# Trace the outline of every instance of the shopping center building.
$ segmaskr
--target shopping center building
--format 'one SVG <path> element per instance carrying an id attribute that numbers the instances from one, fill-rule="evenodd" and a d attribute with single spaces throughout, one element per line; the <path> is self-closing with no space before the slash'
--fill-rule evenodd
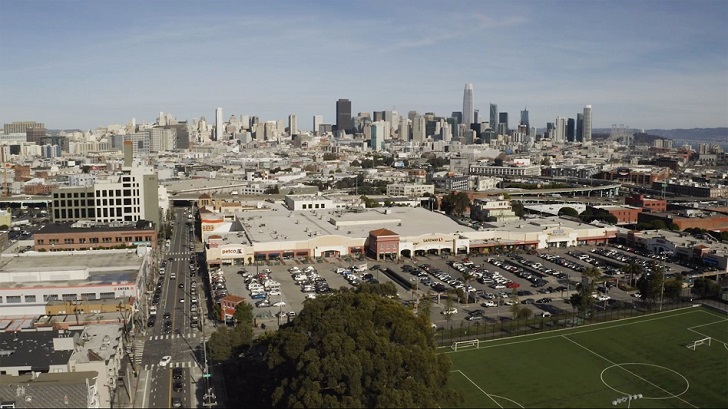
<path id="1" fill-rule="evenodd" d="M 437 255 L 483 253 L 516 249 L 540 249 L 602 243 L 616 236 L 617 228 L 609 225 L 585 224 L 557 217 L 551 217 L 488 223 L 476 230 L 446 215 L 419 207 L 350 208 L 340 207 L 330 199 L 320 198 L 321 203 L 309 196 L 302 198 L 290 195 L 281 201 L 261 201 L 246 211 L 222 214 L 218 208 L 200 207 L 199 219 L 205 240 L 208 265 L 252 264 L 257 260 L 304 258 L 321 258 L 364 255 L 376 259 L 400 259 L 428 253 Z M 305 210 L 293 210 L 304 208 L 295 203 L 298 199 L 306 202 Z"/>

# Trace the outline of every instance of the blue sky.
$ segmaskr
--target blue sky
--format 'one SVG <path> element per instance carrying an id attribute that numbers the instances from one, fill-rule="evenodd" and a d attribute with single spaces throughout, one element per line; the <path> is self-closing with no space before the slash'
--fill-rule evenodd
<path id="1" fill-rule="evenodd" d="M 351 99 L 353 113 L 395 109 L 404 114 L 411 110 L 446 116 L 461 109 L 464 83 L 474 83 L 475 107 L 485 114 L 491 101 L 508 113 L 511 125 L 518 120 L 519 111 L 528 105 L 532 125 L 543 127 L 558 116 L 575 117 L 587 103 L 593 106 L 593 127 L 606 128 L 622 123 L 633 128 L 683 128 L 728 126 L 728 1 L 410 1 L 120 1 L 112 0 L 90 1 L 0 0 L 0 122 L 31 120 L 42 122 L 50 129 L 87 128 L 130 122 L 153 122 L 160 111 L 172 113 L 179 121 L 203 117 L 213 122 L 215 108 L 221 106 L 225 115 L 257 115 L 263 120 L 284 120 L 294 112 L 302 129 L 311 129 L 312 116 L 320 113 L 328 124 L 335 121 L 335 101 L 341 97 Z"/>

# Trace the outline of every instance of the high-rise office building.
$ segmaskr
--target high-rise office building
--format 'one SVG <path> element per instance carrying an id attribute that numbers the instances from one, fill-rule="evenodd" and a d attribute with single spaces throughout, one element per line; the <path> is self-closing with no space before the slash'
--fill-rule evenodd
<path id="1" fill-rule="evenodd" d="M 583 112 L 583 142 L 590 142 L 592 134 L 592 105 L 586 105 Z"/>
<path id="2" fill-rule="evenodd" d="M 496 130 L 498 129 L 499 117 L 498 108 L 497 104 L 492 104 L 491 102 L 490 107 L 490 114 L 489 118 L 490 124 L 490 128 Z"/>
<path id="3" fill-rule="evenodd" d="M 25 131 L 26 135 L 26 141 L 32 143 L 36 144 L 40 144 L 41 140 L 46 136 L 46 128 L 42 127 L 35 126 L 37 127 L 27 127 Z"/>
<path id="4" fill-rule="evenodd" d="M 289 136 L 296 135 L 298 134 L 297 116 L 294 114 L 290 114 L 288 118 Z"/>
<path id="5" fill-rule="evenodd" d="M 474 121 L 474 104 L 473 87 L 472 83 L 466 83 L 465 86 L 463 100 L 463 125 L 464 123 L 468 129 Z"/>
<path id="6" fill-rule="evenodd" d="M 498 115 L 499 121 L 498 119 L 499 125 L 498 130 L 501 135 L 505 135 L 509 132 L 508 117 L 508 113 L 506 112 L 500 112 Z M 501 131 L 502 129 L 506 130 L 502 132 Z"/>
<path id="7" fill-rule="evenodd" d="M 400 117 L 398 133 L 399 135 L 399 139 L 403 141 L 409 141 L 409 119 L 406 117 L 402 116 Z"/>
<path id="8" fill-rule="evenodd" d="M 457 111 L 453 111 L 455 112 L 452 112 L 451 117 L 455 119 L 456 122 L 454 123 L 457 125 L 461 124 L 463 121 L 463 117 L 462 112 Z"/>
<path id="9" fill-rule="evenodd" d="M 323 123 L 323 116 L 321 115 L 314 115 L 313 118 L 313 128 L 312 130 L 314 134 L 318 134 L 320 131 L 320 127 Z"/>
<path id="10" fill-rule="evenodd" d="M 417 115 L 412 122 L 412 141 L 419 143 L 425 141 L 426 137 L 426 122 L 425 117 L 421 115 Z"/>
<path id="11" fill-rule="evenodd" d="M 575 120 L 572 118 L 568 118 L 567 123 L 567 125 L 566 138 L 568 142 L 575 142 Z"/>
<path id="12" fill-rule="evenodd" d="M 525 107 L 524 110 L 521 111 L 521 115 L 520 124 L 530 128 L 529 117 L 529 113 L 527 109 Z"/>
<path id="13" fill-rule="evenodd" d="M 566 117 L 557 117 L 555 121 L 554 138 L 554 142 L 559 143 L 564 143 L 566 139 Z"/>
<path id="14" fill-rule="evenodd" d="M 352 133 L 354 128 L 354 122 L 352 116 L 351 101 L 347 99 L 339 99 L 336 103 L 336 131 L 337 133 L 341 132 Z"/>
<path id="15" fill-rule="evenodd" d="M 45 128 L 44 124 L 32 121 L 24 121 L 20 122 L 13 122 L 8 124 L 4 124 L 4 132 L 6 135 L 12 133 L 26 133 L 28 128 Z"/>
<path id="16" fill-rule="evenodd" d="M 575 141 L 578 142 L 583 142 L 583 116 L 582 112 L 577 114 L 576 125 L 576 132 Z"/>
<path id="17" fill-rule="evenodd" d="M 216 110 L 216 125 L 215 134 L 216 140 L 221 141 L 223 138 L 224 129 L 222 108 L 219 106 Z"/>
<path id="18" fill-rule="evenodd" d="M 479 110 L 475 109 L 477 110 L 474 110 L 474 116 L 473 123 L 479 124 L 482 120 L 481 119 Z"/>

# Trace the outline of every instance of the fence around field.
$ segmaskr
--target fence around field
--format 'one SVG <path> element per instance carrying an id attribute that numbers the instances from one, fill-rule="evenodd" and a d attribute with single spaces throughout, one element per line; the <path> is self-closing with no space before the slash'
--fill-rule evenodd
<path id="1" fill-rule="evenodd" d="M 600 323 L 653 314 L 658 312 L 690 307 L 696 304 L 702 304 L 717 311 L 728 314 L 728 306 L 725 302 L 712 300 L 687 300 L 665 302 L 661 305 L 648 303 L 626 303 L 620 308 L 610 308 L 603 310 L 595 308 L 587 313 L 575 311 L 571 312 L 565 312 L 549 317 L 536 317 L 518 320 L 504 319 L 497 322 L 471 323 L 467 321 L 451 322 L 444 328 L 438 329 L 435 335 L 436 346 L 449 347 L 454 342 L 475 339 L 483 341 L 544 332 L 590 324 Z"/>

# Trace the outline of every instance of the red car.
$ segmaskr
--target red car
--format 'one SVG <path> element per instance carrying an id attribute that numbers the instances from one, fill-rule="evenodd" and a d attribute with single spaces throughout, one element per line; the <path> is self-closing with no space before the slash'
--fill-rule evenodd
<path id="1" fill-rule="evenodd" d="M 511 288 L 511 289 L 520 287 L 520 284 L 519 284 L 515 282 L 509 282 L 505 284 L 507 288 Z"/>

